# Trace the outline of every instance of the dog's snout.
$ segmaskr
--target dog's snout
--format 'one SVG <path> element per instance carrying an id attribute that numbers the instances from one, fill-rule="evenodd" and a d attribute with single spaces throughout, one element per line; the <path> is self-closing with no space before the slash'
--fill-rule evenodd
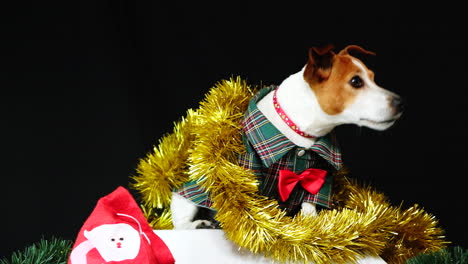
<path id="1" fill-rule="evenodd" d="M 395 110 L 397 112 L 402 112 L 404 109 L 403 99 L 399 96 L 394 96 L 391 100 L 391 105 Z"/>

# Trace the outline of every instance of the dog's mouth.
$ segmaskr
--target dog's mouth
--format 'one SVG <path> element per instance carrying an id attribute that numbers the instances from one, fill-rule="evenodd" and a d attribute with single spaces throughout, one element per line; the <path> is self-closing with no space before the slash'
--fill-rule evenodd
<path id="1" fill-rule="evenodd" d="M 375 129 L 380 130 L 384 130 L 388 128 L 394 124 L 396 120 L 400 118 L 402 113 L 400 113 L 388 119 L 382 120 L 378 120 L 380 121 L 364 118 L 359 119 L 359 123 L 362 125 Z"/>
<path id="2" fill-rule="evenodd" d="M 390 124 L 394 122 L 401 117 L 402 113 L 401 112 L 388 119 L 383 120 L 379 121 L 374 120 L 365 118 L 360 118 L 360 121 L 363 122 L 364 122 L 377 125 L 383 125 Z"/>
<path id="3" fill-rule="evenodd" d="M 361 118 L 360 121 L 363 122 L 364 122 L 377 125 L 385 125 L 390 124 L 394 122 L 398 119 L 398 117 L 394 117 L 396 118 L 393 118 L 381 121 L 377 121 L 369 119 Z"/>

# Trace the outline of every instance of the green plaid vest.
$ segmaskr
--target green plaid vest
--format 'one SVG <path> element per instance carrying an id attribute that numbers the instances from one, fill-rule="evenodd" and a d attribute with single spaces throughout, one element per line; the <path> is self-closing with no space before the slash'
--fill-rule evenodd
<path id="1" fill-rule="evenodd" d="M 259 91 L 251 100 L 242 122 L 243 126 L 242 136 L 246 152 L 239 155 L 239 165 L 254 172 L 259 182 L 259 190 L 261 194 L 277 200 L 280 208 L 294 215 L 300 208 L 302 202 L 310 202 L 327 208 L 331 207 L 331 191 L 333 171 L 340 169 L 342 165 L 341 155 L 333 133 L 317 139 L 314 145 L 309 148 L 298 147 L 276 129 L 266 117 L 257 109 L 257 102 L 277 86 L 270 86 Z M 313 195 L 308 192 L 298 183 L 286 202 L 281 202 L 277 187 L 279 170 L 286 169 L 299 173 L 309 168 L 320 168 L 328 171 L 325 183 L 317 194 Z M 195 181 L 189 181 L 176 192 L 200 206 L 209 208 L 213 204 L 208 195 Z"/>

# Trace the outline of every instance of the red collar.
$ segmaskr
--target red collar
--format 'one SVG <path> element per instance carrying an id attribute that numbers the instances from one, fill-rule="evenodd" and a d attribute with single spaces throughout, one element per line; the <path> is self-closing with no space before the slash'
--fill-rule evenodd
<path id="1" fill-rule="evenodd" d="M 317 138 L 316 136 L 312 135 L 309 134 L 299 129 L 297 125 L 290 119 L 281 107 L 277 99 L 277 91 L 279 87 L 279 86 L 274 90 L 273 101 L 274 107 L 276 111 L 282 119 L 293 131 L 302 136 L 308 138 Z"/>

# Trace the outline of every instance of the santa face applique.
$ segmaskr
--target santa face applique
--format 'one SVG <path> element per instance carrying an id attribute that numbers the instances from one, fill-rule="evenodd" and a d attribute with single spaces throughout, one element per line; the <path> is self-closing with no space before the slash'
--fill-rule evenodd
<path id="1" fill-rule="evenodd" d="M 140 234 L 138 231 L 128 224 L 122 223 L 116 224 L 106 224 L 98 226 L 89 231 L 84 230 L 84 236 L 87 240 L 83 241 L 76 247 L 72 251 L 70 258 L 72 264 L 88 264 L 87 256 L 90 251 L 94 249 L 98 252 L 101 258 L 106 262 L 115 261 L 132 260 L 136 258 L 140 250 L 141 238 Z"/>
<path id="2" fill-rule="evenodd" d="M 106 262 L 113 261 L 120 261 L 130 259 L 134 259 L 138 254 L 140 247 L 141 238 L 140 237 L 139 232 L 129 225 L 127 224 L 121 223 L 119 224 L 107 224 L 99 226 L 89 231 L 85 231 L 84 235 L 95 247 Z"/>

